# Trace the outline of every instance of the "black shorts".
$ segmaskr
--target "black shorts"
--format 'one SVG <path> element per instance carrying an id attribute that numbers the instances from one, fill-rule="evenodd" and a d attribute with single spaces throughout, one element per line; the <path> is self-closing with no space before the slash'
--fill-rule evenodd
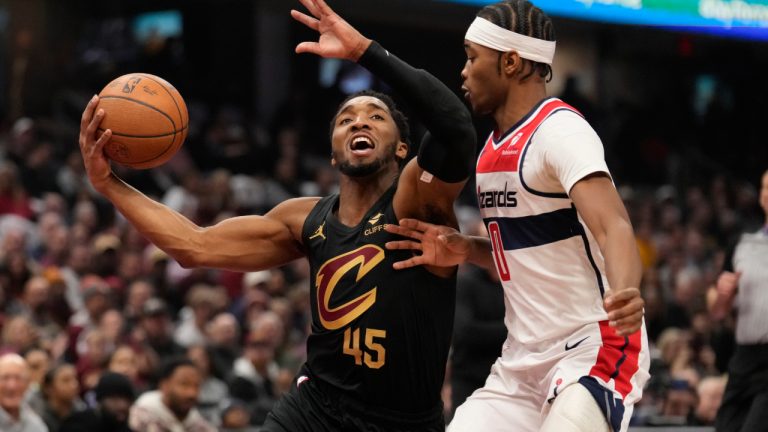
<path id="1" fill-rule="evenodd" d="M 389 412 L 362 404 L 343 395 L 326 384 L 313 378 L 304 366 L 292 384 L 289 392 L 280 399 L 269 414 L 259 432 L 439 432 L 445 431 L 445 423 L 442 412 L 442 405 L 424 414 L 397 413 Z M 296 385 L 301 376 L 302 382 Z"/>
<path id="2" fill-rule="evenodd" d="M 729 365 L 729 377 L 720 408 L 717 414 L 716 427 L 717 432 L 749 432 L 768 431 L 768 344 L 759 344 L 757 345 L 738 345 Z"/>

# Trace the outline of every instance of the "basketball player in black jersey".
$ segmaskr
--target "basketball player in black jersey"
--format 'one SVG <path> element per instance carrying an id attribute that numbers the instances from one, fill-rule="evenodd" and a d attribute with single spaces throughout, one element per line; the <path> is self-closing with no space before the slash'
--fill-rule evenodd
<path id="1" fill-rule="evenodd" d="M 468 110 L 452 92 L 426 71 L 414 69 L 350 26 L 322 0 L 300 0 L 310 14 L 292 11 L 292 17 L 320 33 L 319 41 L 299 43 L 295 51 L 356 61 L 389 83 L 408 102 L 428 129 L 416 158 L 404 163 L 409 151 L 407 122 L 388 96 L 369 92 L 351 97 L 341 104 L 332 124 L 332 165 L 341 170 L 339 194 L 323 198 L 298 198 L 282 202 L 264 216 L 235 217 L 204 229 L 125 184 L 113 174 L 102 150 L 112 134 L 108 129 L 99 137 L 96 131 L 104 115 L 95 96 L 84 111 L 81 126 L 80 145 L 90 181 L 140 232 L 184 266 L 253 271 L 282 265 L 305 255 L 311 264 L 312 333 L 308 342 L 308 359 L 287 395 L 275 406 L 262 431 L 436 431 L 444 429 L 440 394 L 452 328 L 455 297 L 455 268 L 419 267 L 404 271 L 393 271 L 392 263 L 406 259 L 409 252 L 385 250 L 384 243 L 396 239 L 382 228 L 400 218 L 419 218 L 456 227 L 452 204 L 471 172 L 476 140 Z"/>

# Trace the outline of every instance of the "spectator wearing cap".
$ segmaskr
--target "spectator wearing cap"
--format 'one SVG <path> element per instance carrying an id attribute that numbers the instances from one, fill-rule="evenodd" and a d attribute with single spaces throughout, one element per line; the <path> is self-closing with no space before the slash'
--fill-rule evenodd
<path id="1" fill-rule="evenodd" d="M 150 298 L 144 305 L 142 309 L 142 313 L 138 328 L 138 332 L 143 338 L 144 345 L 149 348 L 156 354 L 158 358 L 167 358 L 182 354 L 185 350 L 173 340 L 173 331 L 170 312 L 165 302 L 158 298 Z"/>
<path id="2" fill-rule="evenodd" d="M 109 287 L 101 277 L 90 274 L 83 276 L 80 280 L 81 290 L 84 308 L 73 315 L 70 321 L 70 325 L 74 327 L 86 328 L 94 326 L 98 324 L 103 313 L 110 308 L 111 300 L 109 294 Z"/>
<path id="3" fill-rule="evenodd" d="M 47 432 L 48 429 L 42 419 L 23 401 L 30 382 L 30 377 L 28 368 L 25 359 L 17 354 L 10 353 L 0 357 L 0 430 L 4 432 Z"/>
<path id="4" fill-rule="evenodd" d="M 129 416 L 129 426 L 133 429 L 139 431 L 180 432 L 212 432 L 216 430 L 211 424 L 204 419 L 195 407 L 198 400 L 202 378 L 200 372 L 193 362 L 184 358 L 172 358 L 161 366 L 159 380 L 159 390 L 144 393 L 131 408 Z"/>
<path id="5" fill-rule="evenodd" d="M 272 272 L 268 270 L 260 270 L 262 271 L 248 272 L 243 277 L 243 289 L 242 294 L 232 306 L 232 311 L 240 322 L 245 322 L 245 317 L 253 303 L 257 303 L 265 308 L 269 300 L 268 288 L 269 284 L 272 279 Z"/>
<path id="6" fill-rule="evenodd" d="M 74 363 L 78 362 L 80 354 L 86 351 L 85 340 L 86 336 L 92 331 L 97 329 L 103 315 L 110 308 L 111 302 L 109 294 L 109 289 L 103 279 L 94 275 L 86 275 L 81 279 L 84 307 L 85 308 L 71 316 L 70 324 L 67 330 L 69 341 L 66 354 L 66 360 Z"/>
<path id="7" fill-rule="evenodd" d="M 100 378 L 95 388 L 95 394 L 97 403 L 95 407 L 74 414 L 65 420 L 59 428 L 59 432 L 98 432 L 102 431 L 119 432 L 130 432 L 131 430 L 128 426 L 128 417 L 130 408 L 133 403 L 135 395 L 133 386 L 128 378 L 121 374 L 112 372 L 106 372 Z"/>
<path id="8" fill-rule="evenodd" d="M 224 309 L 227 303 L 227 299 L 226 294 L 221 287 L 215 287 L 205 284 L 194 285 L 188 293 L 186 299 L 186 306 L 180 312 L 181 320 L 174 334 L 174 340 L 181 346 L 188 347 L 192 345 L 205 343 L 205 327 L 210 321 L 216 313 Z"/>
<path id="9" fill-rule="evenodd" d="M 119 292 L 123 292 L 124 288 L 123 284 L 118 275 L 118 268 L 122 243 L 119 237 L 110 233 L 102 233 L 95 237 L 92 244 L 93 258 L 93 269 L 97 275 L 103 278 L 110 288 Z"/>
<path id="10" fill-rule="evenodd" d="M 268 309 L 271 297 L 267 290 L 272 278 L 272 273 L 268 269 L 263 271 L 249 272 L 244 275 L 243 280 L 243 288 L 242 295 L 235 301 L 231 307 L 231 311 L 237 318 L 243 328 L 247 327 L 248 324 L 255 316 Z"/>
<path id="11" fill-rule="evenodd" d="M 144 274 L 146 279 L 153 287 L 155 292 L 160 293 L 168 293 L 172 291 L 169 274 L 169 266 L 170 262 L 168 254 L 154 245 L 150 244 L 144 249 Z"/>

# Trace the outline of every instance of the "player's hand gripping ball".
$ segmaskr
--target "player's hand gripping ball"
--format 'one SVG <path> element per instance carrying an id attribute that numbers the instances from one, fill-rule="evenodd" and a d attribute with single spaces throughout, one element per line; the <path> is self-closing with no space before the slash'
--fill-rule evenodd
<path id="1" fill-rule="evenodd" d="M 169 160 L 179 149 L 187 136 L 189 119 L 186 104 L 178 91 L 169 83 L 163 79 L 153 75 L 141 73 L 122 75 L 111 82 L 100 92 L 98 108 L 104 110 L 105 116 L 100 126 L 100 132 L 111 128 L 112 136 L 104 149 L 108 158 L 122 165 L 137 169 L 146 169 L 158 166 Z"/>

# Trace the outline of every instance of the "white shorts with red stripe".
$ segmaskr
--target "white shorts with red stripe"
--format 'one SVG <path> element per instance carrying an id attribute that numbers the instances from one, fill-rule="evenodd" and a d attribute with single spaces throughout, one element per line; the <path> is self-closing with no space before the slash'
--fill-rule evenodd
<path id="1" fill-rule="evenodd" d="M 501 357 L 494 364 L 484 387 L 477 390 L 457 409 L 453 420 L 448 428 L 448 432 L 500 432 L 504 431 L 537 432 L 549 411 L 552 402 L 568 385 L 584 385 L 590 392 L 604 413 L 609 424 L 614 432 L 626 432 L 634 405 L 641 397 L 643 387 L 649 377 L 648 371 L 650 363 L 645 326 L 639 331 L 628 337 L 619 337 L 606 321 L 584 326 L 567 338 L 543 342 L 534 346 L 523 346 L 510 339 L 505 342 Z"/>

